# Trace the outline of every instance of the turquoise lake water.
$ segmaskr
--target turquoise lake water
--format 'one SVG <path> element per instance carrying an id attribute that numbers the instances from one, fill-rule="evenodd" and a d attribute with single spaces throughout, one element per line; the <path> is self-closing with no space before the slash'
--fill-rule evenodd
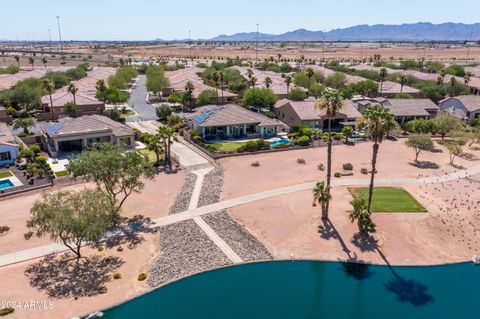
<path id="1" fill-rule="evenodd" d="M 400 319 L 480 318 L 480 267 L 469 263 L 429 267 L 394 267 L 306 261 L 260 263 L 237 266 L 209 272 L 193 276 L 165 286 L 152 292 L 105 312 L 104 318 L 112 319 L 141 318 L 183 319 L 191 318 L 204 319 L 228 318 L 233 319 L 281 318 L 336 319 L 350 318 L 361 319 Z"/>

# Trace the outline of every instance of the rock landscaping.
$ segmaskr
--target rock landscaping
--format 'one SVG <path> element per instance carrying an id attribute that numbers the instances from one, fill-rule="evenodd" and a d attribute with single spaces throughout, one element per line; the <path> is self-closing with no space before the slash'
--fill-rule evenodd
<path id="1" fill-rule="evenodd" d="M 222 165 L 216 165 L 214 169 L 205 175 L 198 204 L 198 207 L 200 207 L 212 204 L 218 202 L 220 198 L 221 188 L 223 184 L 224 173 Z"/>
<path id="2" fill-rule="evenodd" d="M 188 209 L 188 208 L 193 191 L 197 177 L 194 173 L 190 173 L 186 175 L 184 183 L 180 192 L 177 196 L 174 202 L 170 208 L 170 214 L 176 214 L 184 211 Z"/>

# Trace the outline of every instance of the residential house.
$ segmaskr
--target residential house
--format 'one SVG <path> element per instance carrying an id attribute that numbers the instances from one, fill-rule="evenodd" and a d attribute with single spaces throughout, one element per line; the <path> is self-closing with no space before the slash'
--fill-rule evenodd
<path id="1" fill-rule="evenodd" d="M 470 121 L 476 118 L 480 118 L 480 95 L 464 95 L 462 96 L 450 97 L 439 102 L 440 109 L 444 112 L 462 120 Z"/>
<path id="2" fill-rule="evenodd" d="M 7 109 L 4 107 L 0 106 L 0 122 L 4 122 L 8 123 L 12 121 L 12 117 L 9 115 L 8 114 Z"/>
<path id="3" fill-rule="evenodd" d="M 314 99 L 309 99 L 302 101 L 293 101 L 284 99 L 279 101 L 274 105 L 273 110 L 277 118 L 284 122 L 291 127 L 296 126 L 305 125 L 312 128 L 317 128 L 324 129 L 328 127 L 328 118 L 325 110 L 320 110 L 315 106 L 316 102 Z M 355 125 L 355 120 L 361 116 L 360 112 L 358 111 L 354 102 L 345 99 L 345 104 L 337 113 L 332 124 L 332 128 L 338 129 L 343 126 L 350 126 Z"/>
<path id="4" fill-rule="evenodd" d="M 70 118 L 68 117 L 62 118 L 57 122 L 50 122 L 41 125 L 42 143 L 52 157 L 58 157 L 59 153 L 78 152 L 91 147 L 100 142 L 109 142 L 120 145 L 127 149 L 133 148 L 135 141 L 135 133 L 131 128 L 102 115 L 87 115 L 76 118 Z"/>
<path id="5" fill-rule="evenodd" d="M 79 91 L 75 96 L 76 108 L 74 113 L 68 113 L 65 108 L 66 103 L 74 103 L 73 94 L 63 91 L 52 94 L 52 101 L 50 101 L 50 96 L 48 95 L 42 97 L 42 104 L 45 112 L 36 114 L 37 119 L 41 120 L 52 119 L 56 119 L 67 116 L 77 116 L 97 114 L 102 114 L 105 108 L 104 104 L 93 95 L 87 94 Z M 53 113 L 51 108 L 53 102 Z"/>
<path id="6" fill-rule="evenodd" d="M 0 167 L 2 166 L 11 165 L 15 164 L 16 159 L 19 152 L 19 145 L 15 143 L 15 139 L 9 130 L 5 123 L 0 122 Z"/>
<path id="7" fill-rule="evenodd" d="M 420 97 L 420 90 L 419 90 L 415 88 L 404 85 L 403 87 L 399 83 L 388 81 L 384 81 L 381 86 L 378 90 L 380 95 L 386 98 L 394 98 L 397 94 L 401 93 L 405 93 L 410 95 L 413 97 Z"/>
<path id="8" fill-rule="evenodd" d="M 270 118 L 260 113 L 250 111 L 236 104 L 228 104 L 226 105 L 208 105 L 196 109 L 196 112 L 187 119 L 187 125 L 191 128 L 201 133 L 202 137 L 263 137 L 261 138 L 273 136 L 281 132 L 288 132 L 289 128 L 286 124 L 278 120 Z"/>

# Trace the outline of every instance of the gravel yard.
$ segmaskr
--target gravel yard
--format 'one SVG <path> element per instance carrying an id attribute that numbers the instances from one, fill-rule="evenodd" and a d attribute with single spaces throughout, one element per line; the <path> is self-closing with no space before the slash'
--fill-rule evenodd
<path id="1" fill-rule="evenodd" d="M 164 283 L 197 273 L 213 269 L 232 264 L 230 260 L 222 252 L 195 223 L 192 219 L 159 228 L 160 235 L 159 254 L 156 260 L 151 267 L 148 282 L 150 286 L 155 287 Z"/>
<path id="2" fill-rule="evenodd" d="M 212 204 L 218 202 L 220 198 L 221 190 L 223 183 L 224 174 L 222 165 L 218 165 L 211 171 L 205 175 L 203 183 L 201 190 L 201 195 L 198 203 L 198 207 L 200 207 Z"/>
<path id="3" fill-rule="evenodd" d="M 194 173 L 188 173 L 185 178 L 184 183 L 180 192 L 177 196 L 174 202 L 170 208 L 170 214 L 176 214 L 187 210 L 189 205 L 192 194 L 195 184 L 197 177 Z"/>

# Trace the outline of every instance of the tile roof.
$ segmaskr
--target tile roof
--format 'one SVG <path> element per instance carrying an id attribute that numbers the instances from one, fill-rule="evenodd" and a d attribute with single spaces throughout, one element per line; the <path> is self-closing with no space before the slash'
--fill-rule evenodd
<path id="1" fill-rule="evenodd" d="M 389 109 L 395 116 L 428 116 L 431 114 L 426 110 L 437 110 L 440 108 L 429 99 L 390 99 L 383 102 L 382 106 Z"/>
<path id="2" fill-rule="evenodd" d="M 287 103 L 280 104 L 279 107 L 289 104 L 292 108 L 297 114 L 299 118 L 303 121 L 325 119 L 326 117 L 326 110 L 318 110 L 315 105 L 316 105 L 316 100 L 309 100 L 307 101 L 290 101 Z M 345 100 L 343 105 L 341 109 L 337 112 L 337 118 L 341 118 L 345 117 L 350 118 L 357 118 L 361 116 L 360 112 L 357 109 L 355 103 L 349 100 Z"/>
<path id="3" fill-rule="evenodd" d="M 76 118 L 63 118 L 58 121 L 60 122 L 52 123 L 46 123 L 40 126 L 47 135 L 54 137 L 67 136 L 86 134 L 91 134 L 111 131 L 113 135 L 118 137 L 125 136 L 129 136 L 134 134 L 132 129 L 118 122 L 114 121 L 107 117 L 99 115 L 87 115 Z"/>
<path id="4" fill-rule="evenodd" d="M 457 100 L 461 102 L 469 112 L 472 112 L 480 110 L 480 96 L 478 95 L 464 95 L 460 96 L 457 96 L 445 99 L 439 102 L 442 104 L 450 100 Z"/>
<path id="5" fill-rule="evenodd" d="M 261 126 L 270 126 L 281 125 L 286 126 L 284 123 L 278 120 L 270 118 L 260 113 L 253 112 L 248 110 L 247 109 L 235 104 L 228 104 L 219 106 L 213 105 L 209 105 L 197 108 L 194 114 L 189 118 L 201 127 L 222 126 L 231 125 L 254 124 Z"/>
<path id="6" fill-rule="evenodd" d="M 78 106 L 89 105 L 100 105 L 104 103 L 93 96 L 79 91 L 75 97 L 76 103 Z M 53 107 L 61 107 L 65 106 L 65 104 L 69 102 L 73 102 L 73 94 L 66 92 L 57 92 L 52 95 Z M 50 106 L 50 95 L 46 95 L 42 97 L 42 103 Z"/>
<path id="7" fill-rule="evenodd" d="M 14 74 L 0 74 L 0 90 L 4 90 L 9 89 L 16 85 L 17 82 L 31 77 L 36 78 L 40 78 L 44 76 L 49 72 L 55 72 L 60 71 L 64 72 L 72 67 L 49 67 L 47 68 L 36 68 L 33 70 L 24 71 L 20 71 Z"/>
<path id="8" fill-rule="evenodd" d="M 387 93 L 391 93 L 391 94 L 403 92 L 401 93 L 410 93 L 415 94 L 421 92 L 417 89 L 404 85 L 402 90 L 401 86 L 399 83 L 388 81 L 384 81 L 382 85 L 382 89 L 381 90 L 382 94 Z M 379 91 L 380 93 L 380 89 L 379 87 Z"/>
<path id="9" fill-rule="evenodd" d="M 11 133 L 6 124 L 2 122 L 0 122 L 0 143 L 5 144 L 12 144 L 15 142 L 15 138 L 14 137 Z"/>

